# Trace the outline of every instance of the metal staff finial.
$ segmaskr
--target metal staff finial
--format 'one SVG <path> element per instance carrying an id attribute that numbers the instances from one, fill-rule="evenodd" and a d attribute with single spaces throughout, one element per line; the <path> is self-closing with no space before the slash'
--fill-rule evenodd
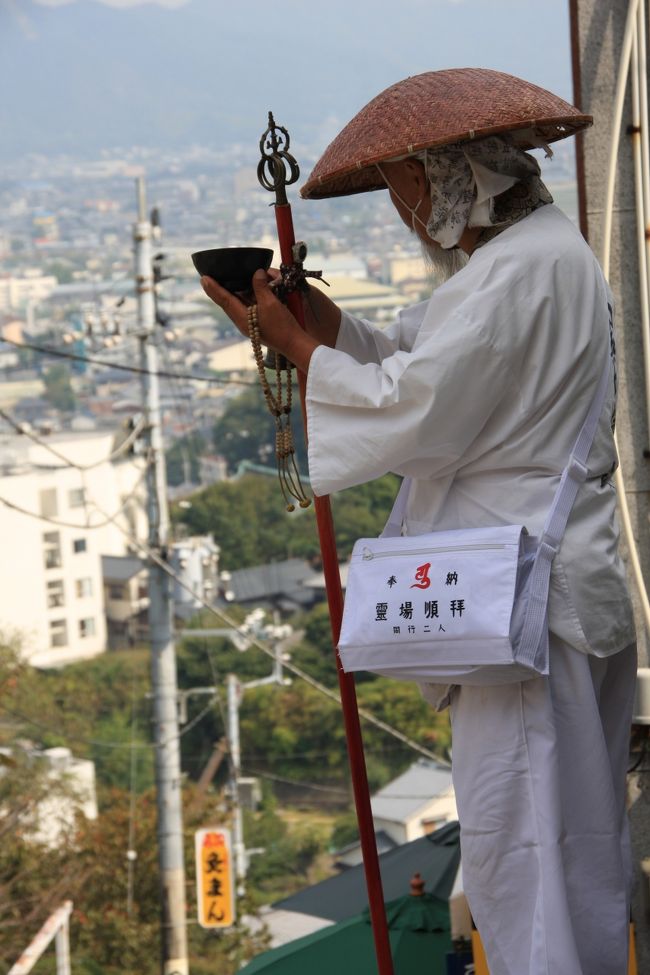
<path id="1" fill-rule="evenodd" d="M 272 112 L 268 112 L 268 126 L 262 135 L 259 142 L 261 158 L 257 168 L 257 174 L 260 184 L 266 189 L 276 194 L 276 205 L 288 205 L 286 187 L 293 184 L 298 180 L 300 173 L 299 167 L 293 155 L 289 152 L 290 140 L 289 134 L 286 128 L 275 123 Z"/>
<path id="2" fill-rule="evenodd" d="M 292 364 L 276 352 L 269 352 L 266 362 L 262 355 L 256 305 L 249 308 L 249 331 L 261 383 L 269 410 L 274 417 L 276 426 L 276 453 L 280 485 L 288 511 L 296 510 L 292 498 L 304 509 L 311 504 L 302 485 L 295 455 L 295 449 L 290 417 L 292 402 Z M 268 125 L 259 142 L 261 158 L 257 168 L 258 179 L 264 188 L 275 193 L 275 207 L 284 207 L 285 218 L 290 212 L 286 191 L 287 186 L 297 181 L 300 173 L 296 159 L 289 153 L 290 139 L 287 129 L 276 125 L 273 114 L 268 112 Z M 282 257 L 281 274 L 276 293 L 280 300 L 287 301 L 290 295 L 305 285 L 305 273 L 301 263 L 307 247 L 297 248 L 292 240 L 292 262 L 288 265 Z M 266 377 L 266 368 L 274 369 L 276 376 L 276 393 L 272 392 Z"/>

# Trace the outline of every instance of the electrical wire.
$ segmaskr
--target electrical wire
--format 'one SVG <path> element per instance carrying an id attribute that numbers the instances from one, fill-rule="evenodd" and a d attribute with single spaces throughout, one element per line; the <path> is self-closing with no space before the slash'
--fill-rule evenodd
<path id="1" fill-rule="evenodd" d="M 194 591 L 153 549 L 141 542 L 120 526 L 116 525 L 131 541 L 135 545 L 153 561 L 182 588 L 189 593 L 207 610 L 213 615 L 224 622 L 235 631 L 246 637 L 249 642 L 275 661 L 275 651 L 250 633 L 243 631 L 242 626 L 225 612 L 211 605 L 202 597 L 197 595 Z M 413 740 L 365 709 L 359 708 L 359 715 L 369 723 L 406 744 L 409 748 L 449 768 L 450 762 L 443 756 L 436 754 Z M 335 691 L 327 687 L 291 662 L 283 662 L 282 666 L 339 705 L 341 705 L 340 695 Z M 96 508 L 102 514 L 101 509 Z"/>
<path id="2" fill-rule="evenodd" d="M 244 633 L 242 626 L 227 613 L 214 607 L 202 597 L 197 595 L 158 553 L 135 537 L 132 532 L 126 529 L 115 520 L 125 505 L 114 515 L 109 515 L 90 498 L 89 502 L 105 520 L 101 525 L 88 526 L 93 528 L 113 523 L 126 538 L 158 566 L 183 589 L 187 592 L 215 617 L 225 622 L 230 628 L 244 636 L 249 642 L 275 661 L 275 651 L 252 634 Z M 400 741 L 412 750 L 447 767 L 450 765 L 447 759 L 420 745 L 401 732 L 361 707 L 358 713 L 364 720 Z M 312 677 L 292 662 L 283 662 L 283 667 L 340 706 L 341 702 L 339 694 Z M 222 700 L 217 687 L 219 675 L 208 648 L 207 656 L 215 687 L 215 694 L 209 705 L 208 710 L 215 702 L 219 710 L 222 720 L 226 726 Z M 79 525 L 68 525 L 23 509 L 0 497 L 0 502 L 14 508 L 24 514 L 64 527 L 83 528 Z M 47 450 L 54 449 L 45 441 L 38 437 L 37 442 Z M 182 734 L 186 734 L 191 728 L 186 725 Z M 150 463 L 148 463 L 141 476 L 145 475 Z M 228 750 L 228 761 L 232 759 Z"/>
<path id="3" fill-rule="evenodd" d="M 112 515 L 104 515 L 104 520 L 91 525 L 87 520 L 86 524 L 72 523 L 31 511 L 3 497 L 0 497 L 0 504 L 23 515 L 39 520 L 57 527 L 85 530 L 93 530 L 105 527 L 109 524 L 116 524 L 115 520 L 128 506 L 138 492 L 150 466 L 149 460 L 141 471 L 140 475 L 131 491 L 124 498 L 118 510 Z"/>
<path id="4" fill-rule="evenodd" d="M 609 279 L 615 182 L 616 178 L 618 150 L 627 85 L 635 37 L 639 28 L 638 19 L 639 0 L 630 0 L 621 50 L 612 117 L 606 189 L 603 216 L 603 236 L 601 261 L 605 277 Z M 627 499 L 624 477 L 620 465 L 614 475 L 622 524 L 627 544 L 630 561 L 640 601 L 647 632 L 650 634 L 650 602 L 644 578 Z M 647 301 L 642 297 L 642 312 L 647 306 Z M 648 273 L 644 261 L 646 284 Z M 614 438 L 618 454 L 618 442 L 615 434 Z M 644 86 L 647 80 L 643 79 Z"/>
<path id="5" fill-rule="evenodd" d="M 325 786 L 288 778 L 246 767 L 242 769 L 252 775 L 272 781 L 293 785 L 312 790 L 343 796 L 349 800 L 349 792 L 333 787 L 329 787 Z"/>
<path id="6" fill-rule="evenodd" d="M 112 369 L 140 375 L 152 375 L 150 371 L 141 367 L 131 366 L 120 363 L 114 363 L 88 356 L 27 342 L 18 342 L 4 337 L 1 341 L 20 349 L 29 349 L 39 354 L 102 366 L 108 369 Z M 157 370 L 154 374 L 160 378 L 174 378 L 224 385 L 255 386 L 254 382 L 243 380 L 208 376 L 200 374 L 196 375 L 189 373 L 169 372 Z"/>
<path id="7" fill-rule="evenodd" d="M 339 789 L 334 786 L 330 787 L 281 776 L 275 774 L 252 768 L 246 765 L 242 770 L 252 775 L 287 784 L 305 788 L 316 791 L 320 791 L 344 796 L 349 798 L 349 792 Z M 381 789 L 376 797 L 386 800 L 407 800 L 429 802 L 436 797 L 430 793 L 423 794 L 383 793 Z"/>
<path id="8" fill-rule="evenodd" d="M 69 743 L 108 749 L 129 749 L 134 748 L 140 751 L 152 751 L 158 748 L 162 748 L 173 742 L 181 739 L 191 731 L 210 711 L 214 702 L 212 697 L 206 706 L 189 722 L 182 728 L 179 734 L 166 739 L 158 744 L 145 742 L 141 743 L 119 742 L 89 738 L 71 733 L 34 718 L 1 702 L 0 710 L 24 722 L 29 725 L 57 736 Z"/>
<path id="9" fill-rule="evenodd" d="M 62 465 L 47 465 L 39 464 L 35 465 L 40 469 L 59 470 L 63 468 L 73 468 L 82 472 L 89 471 L 114 460 L 130 449 L 145 427 L 144 421 L 141 420 L 118 447 L 105 457 L 91 464 L 83 465 L 77 463 L 66 457 L 55 448 L 48 444 L 48 451 L 62 461 Z M 6 422 L 19 434 L 27 437 L 39 446 L 45 446 L 44 441 L 36 435 L 27 427 L 14 419 L 4 410 L 0 409 L 0 417 Z"/>

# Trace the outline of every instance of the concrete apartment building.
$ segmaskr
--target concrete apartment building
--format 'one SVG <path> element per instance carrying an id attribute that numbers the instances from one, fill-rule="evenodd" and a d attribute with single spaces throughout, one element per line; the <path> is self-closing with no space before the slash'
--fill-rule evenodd
<path id="1" fill-rule="evenodd" d="M 38 302 L 46 299 L 54 290 L 58 284 L 57 278 L 51 275 L 44 275 L 35 269 L 26 271 L 22 276 L 7 275 L 0 275 L 0 312 L 7 312 L 24 308 L 31 302 Z"/>
<path id="2" fill-rule="evenodd" d="M 34 666 L 57 666 L 103 653 L 107 645 L 102 566 L 102 555 L 126 556 L 136 551 L 130 537 L 146 538 L 146 518 L 144 506 L 143 460 L 129 455 L 110 458 L 116 450 L 115 436 L 109 432 L 49 435 L 45 441 L 71 463 L 65 464 L 44 447 L 16 434 L 0 440 L 0 537 L 3 546 L 0 561 L 0 632 L 20 634 L 24 655 Z"/>

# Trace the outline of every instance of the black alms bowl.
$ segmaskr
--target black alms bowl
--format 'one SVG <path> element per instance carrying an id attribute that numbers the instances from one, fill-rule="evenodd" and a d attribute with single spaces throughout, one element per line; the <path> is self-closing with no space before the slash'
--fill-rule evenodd
<path id="1" fill-rule="evenodd" d="M 245 292 L 251 288 L 251 280 L 256 270 L 261 269 L 268 270 L 272 261 L 273 251 L 265 248 L 251 247 L 233 247 L 205 250 L 194 253 L 190 256 L 197 271 L 201 276 L 209 276 L 218 282 L 222 287 L 232 292 Z"/>

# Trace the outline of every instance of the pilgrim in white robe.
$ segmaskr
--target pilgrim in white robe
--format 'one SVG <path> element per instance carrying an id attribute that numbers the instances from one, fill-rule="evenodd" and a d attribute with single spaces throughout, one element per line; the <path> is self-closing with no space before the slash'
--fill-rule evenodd
<path id="1" fill-rule="evenodd" d="M 393 472 L 413 478 L 403 529 L 408 536 L 436 530 L 523 523 L 532 535 L 540 531 L 608 355 L 614 358 L 613 299 L 594 256 L 575 227 L 556 207 L 546 204 L 476 250 L 465 267 L 434 292 L 430 300 L 403 310 L 394 326 L 382 330 L 344 313 L 335 349 L 320 345 L 312 355 L 307 381 L 310 479 L 315 494 L 324 495 Z M 615 367 L 610 374 L 610 389 L 589 458 L 589 478 L 580 490 L 552 571 L 549 598 L 551 676 L 497 688 L 424 686 L 423 692 L 435 707 L 451 701 L 454 778 L 460 817 L 464 880 L 475 919 L 485 942 L 492 975 L 625 975 L 630 864 L 623 793 L 635 670 L 634 625 L 618 543 L 612 475 L 617 459 L 612 435 L 616 385 Z"/>

